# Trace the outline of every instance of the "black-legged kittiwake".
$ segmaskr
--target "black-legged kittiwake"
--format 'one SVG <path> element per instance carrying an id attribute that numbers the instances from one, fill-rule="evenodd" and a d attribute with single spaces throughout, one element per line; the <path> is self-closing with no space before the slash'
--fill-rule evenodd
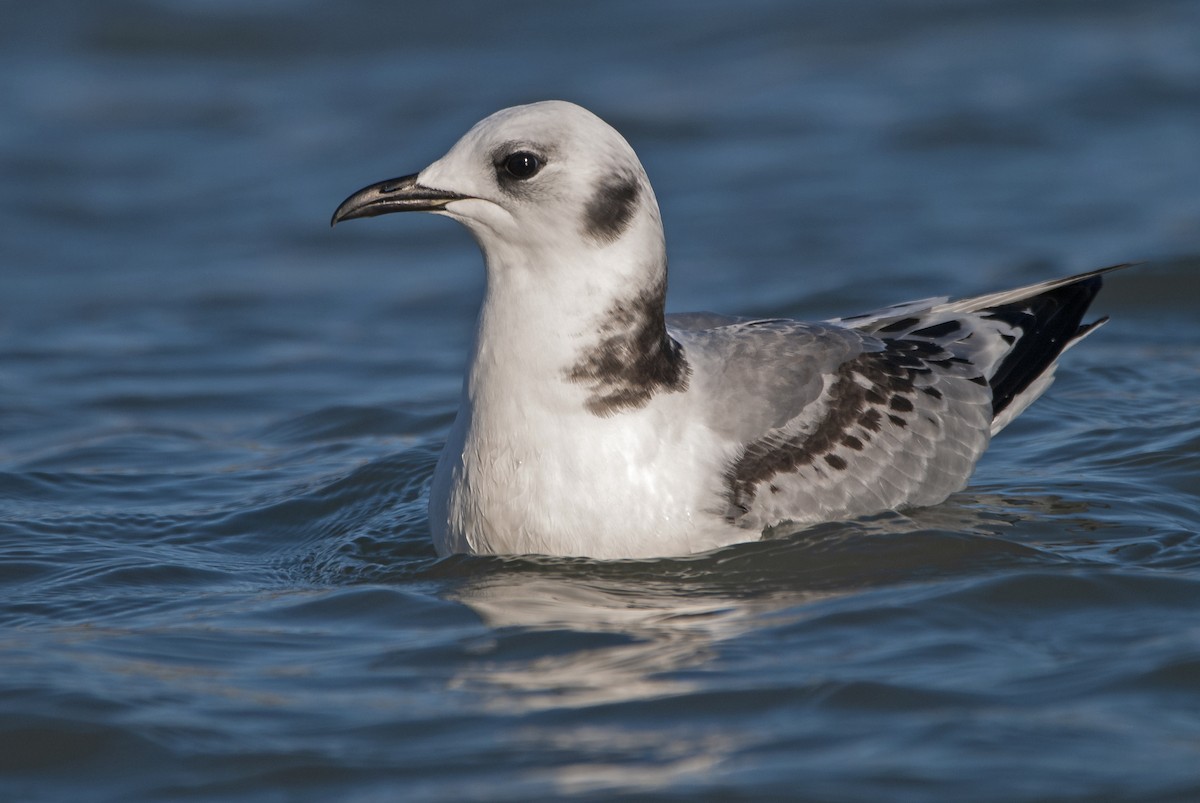
<path id="1" fill-rule="evenodd" d="M 459 410 L 433 477 L 428 510 L 438 553 L 545 554 L 621 558 L 682 555 L 758 538 L 765 528 L 784 522 L 815 523 L 940 502 L 964 486 L 990 439 L 1050 386 L 1060 354 L 1104 322 L 1080 323 L 1109 268 L 964 300 L 930 299 L 816 324 L 782 319 L 756 320 L 711 314 L 664 315 L 667 269 L 664 233 L 654 193 L 637 155 L 621 135 L 595 115 L 568 102 L 550 101 L 501 110 L 478 123 L 441 158 L 419 173 L 374 184 L 351 195 L 335 211 L 332 222 L 402 211 L 428 211 L 465 224 L 483 251 L 488 280 Z"/>

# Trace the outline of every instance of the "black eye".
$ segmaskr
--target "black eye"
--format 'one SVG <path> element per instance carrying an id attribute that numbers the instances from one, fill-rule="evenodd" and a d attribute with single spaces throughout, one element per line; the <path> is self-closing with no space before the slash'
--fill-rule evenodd
<path id="1" fill-rule="evenodd" d="M 528 179 L 537 173 L 542 168 L 542 162 L 539 157 L 529 152 L 519 151 L 508 156 L 503 163 L 504 170 L 513 177 L 519 179 Z"/>

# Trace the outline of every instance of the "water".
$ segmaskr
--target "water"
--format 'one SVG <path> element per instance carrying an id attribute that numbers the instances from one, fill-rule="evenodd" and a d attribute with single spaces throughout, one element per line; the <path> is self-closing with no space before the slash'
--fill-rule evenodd
<path id="1" fill-rule="evenodd" d="M 706 799 L 850 801 L 1200 800 L 1200 98 L 1200 5 L 1193 2 L 804 2 L 552 5 L 116 1 L 6 4 L 0 38 L 0 616 L 0 801 Z M 1112 278 L 1096 307 L 1113 322 L 1069 355 L 1054 389 L 995 443 L 968 489 L 936 509 L 816 528 L 689 559 L 608 563 L 555 559 L 436 558 L 428 542 L 425 490 L 452 414 L 483 274 L 472 242 L 448 220 L 394 217 L 328 230 L 331 209 L 359 185 L 424 167 L 475 120 L 506 104 L 562 96 L 593 108 L 627 133 L 655 181 L 671 244 L 671 308 L 824 317 L 937 293 L 968 294 L 1131 259 L 1148 264 Z"/>

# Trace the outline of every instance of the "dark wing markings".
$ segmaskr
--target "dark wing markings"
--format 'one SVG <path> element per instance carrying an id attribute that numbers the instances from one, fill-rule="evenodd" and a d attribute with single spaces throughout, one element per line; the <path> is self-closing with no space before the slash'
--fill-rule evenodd
<path id="1" fill-rule="evenodd" d="M 943 393 L 926 385 L 934 367 L 964 369 L 965 364 L 938 345 L 926 341 L 904 340 L 883 340 L 883 351 L 862 353 L 840 366 L 830 387 L 825 415 L 811 431 L 791 434 L 783 428 L 775 429 L 747 445 L 726 471 L 725 478 L 730 520 L 734 520 L 749 510 L 761 486 L 769 483 L 775 478 L 821 462 L 834 472 L 848 469 L 847 455 L 861 451 L 888 426 L 907 428 L 917 411 L 918 390 L 939 401 Z M 975 379 L 962 370 L 965 379 Z"/>

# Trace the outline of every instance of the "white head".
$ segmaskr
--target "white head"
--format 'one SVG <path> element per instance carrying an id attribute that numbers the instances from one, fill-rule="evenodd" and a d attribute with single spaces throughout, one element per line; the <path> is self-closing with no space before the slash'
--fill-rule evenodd
<path id="1" fill-rule="evenodd" d="M 501 110 L 478 123 L 443 157 L 419 173 L 370 185 L 347 198 L 334 213 L 333 222 L 400 211 L 427 211 L 451 217 L 466 225 L 482 248 L 488 268 L 488 283 L 466 386 L 468 396 L 487 395 L 481 388 L 505 388 L 492 394 L 511 398 L 536 385 L 545 400 L 547 383 L 569 389 L 564 397 L 600 416 L 642 407 L 656 392 L 684 390 L 689 372 L 678 345 L 667 334 L 663 313 L 666 285 L 665 245 L 658 207 L 646 175 L 632 148 L 619 133 L 587 110 L 563 101 L 549 101 Z"/>
<path id="2" fill-rule="evenodd" d="M 542 270 L 570 269 L 572 261 L 591 262 L 587 255 L 627 245 L 632 254 L 653 254 L 656 261 L 664 259 L 660 215 L 648 179 L 633 149 L 617 131 L 586 109 L 564 101 L 547 101 L 500 110 L 475 125 L 446 155 L 417 174 L 374 184 L 350 196 L 336 211 L 332 222 L 399 211 L 428 211 L 449 216 L 463 223 L 479 242 L 492 273 L 521 265 Z M 622 261 L 609 253 L 603 258 L 606 265 L 619 266 Z"/>

